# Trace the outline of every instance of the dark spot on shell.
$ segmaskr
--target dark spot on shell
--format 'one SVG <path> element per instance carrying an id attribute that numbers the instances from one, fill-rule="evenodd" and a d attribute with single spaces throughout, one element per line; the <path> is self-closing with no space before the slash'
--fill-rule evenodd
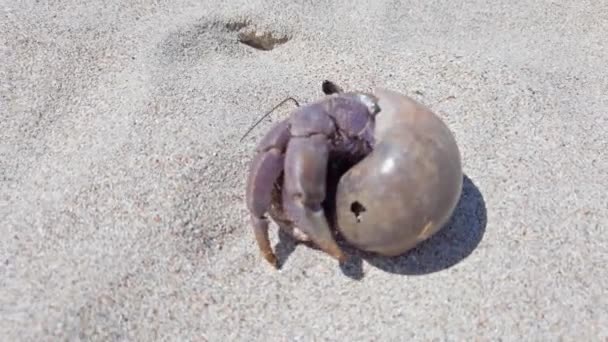
<path id="1" fill-rule="evenodd" d="M 350 209 L 353 213 L 355 216 L 357 220 L 357 222 L 361 222 L 361 214 L 366 211 L 366 209 L 360 202 L 356 201 L 352 203 L 351 204 Z"/>

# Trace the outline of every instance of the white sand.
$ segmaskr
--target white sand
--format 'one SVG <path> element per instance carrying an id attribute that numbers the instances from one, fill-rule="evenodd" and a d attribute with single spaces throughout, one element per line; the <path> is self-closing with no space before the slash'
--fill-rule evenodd
<path id="1" fill-rule="evenodd" d="M 0 8 L 0 334 L 2 341 L 117 340 L 143 341 L 300 340 L 408 341 L 516 339 L 604 341 L 608 336 L 608 235 L 608 133 L 607 70 L 608 5 L 601 1 L 353 1 L 230 1 L 228 6 L 219 1 L 4 1 Z M 285 105 L 240 144 L 238 140 L 256 118 L 289 94 L 306 103 L 321 96 L 320 82 L 329 78 L 351 90 L 385 86 L 414 96 L 442 115 L 458 139 L 467 176 L 465 195 L 451 226 L 417 252 L 392 260 L 364 260 L 342 268 L 322 253 L 300 245 L 287 256 L 280 271 L 273 270 L 260 257 L 252 236 L 243 202 L 245 173 L 256 139 L 292 107 Z M 290 40 L 271 51 L 256 50 L 236 41 L 237 34 L 223 25 L 245 21 L 258 31 L 290 36 Z M 294 248 L 287 242 L 281 246 L 282 256 Z"/>

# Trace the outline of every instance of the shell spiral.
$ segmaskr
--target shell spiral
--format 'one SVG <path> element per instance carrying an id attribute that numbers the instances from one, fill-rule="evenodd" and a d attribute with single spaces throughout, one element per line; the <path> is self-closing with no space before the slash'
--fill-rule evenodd
<path id="1" fill-rule="evenodd" d="M 395 256 L 406 252 L 439 231 L 450 219 L 461 195 L 463 178 L 460 152 L 453 134 L 442 120 L 426 107 L 407 96 L 382 88 L 378 88 L 373 91 L 379 102 L 380 111 L 376 117 L 375 137 L 376 143 L 373 152 L 346 172 L 338 183 L 336 197 L 336 212 L 337 228 L 348 242 L 363 250 L 389 256 Z"/>

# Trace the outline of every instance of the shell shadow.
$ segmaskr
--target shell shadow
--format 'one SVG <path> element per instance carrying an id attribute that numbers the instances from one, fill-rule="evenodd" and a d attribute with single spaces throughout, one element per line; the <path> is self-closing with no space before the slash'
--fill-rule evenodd
<path id="1" fill-rule="evenodd" d="M 375 267 L 387 272 L 404 275 L 422 275 L 436 272 L 450 268 L 463 260 L 473 252 L 482 239 L 486 229 L 487 217 L 485 202 L 481 193 L 477 187 L 468 176 L 464 175 L 462 193 L 456 208 L 451 218 L 442 230 L 413 249 L 399 256 L 393 257 L 384 257 L 360 251 L 348 246 L 343 246 L 351 257 L 347 263 L 340 265 L 343 273 L 350 278 L 363 279 L 362 260 Z"/>

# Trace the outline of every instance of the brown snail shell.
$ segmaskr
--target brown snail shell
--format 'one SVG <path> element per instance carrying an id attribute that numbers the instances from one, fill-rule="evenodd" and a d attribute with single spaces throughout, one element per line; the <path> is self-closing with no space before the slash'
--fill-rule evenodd
<path id="1" fill-rule="evenodd" d="M 380 111 L 376 117 L 375 137 L 376 145 L 373 152 L 343 175 L 338 184 L 336 196 L 336 211 L 337 229 L 349 243 L 363 250 L 389 256 L 402 254 L 432 236 L 444 226 L 451 217 L 461 194 L 463 178 L 460 152 L 453 134 L 442 120 L 426 107 L 407 96 L 382 88 L 378 88 L 373 91 L 379 102 Z"/>

